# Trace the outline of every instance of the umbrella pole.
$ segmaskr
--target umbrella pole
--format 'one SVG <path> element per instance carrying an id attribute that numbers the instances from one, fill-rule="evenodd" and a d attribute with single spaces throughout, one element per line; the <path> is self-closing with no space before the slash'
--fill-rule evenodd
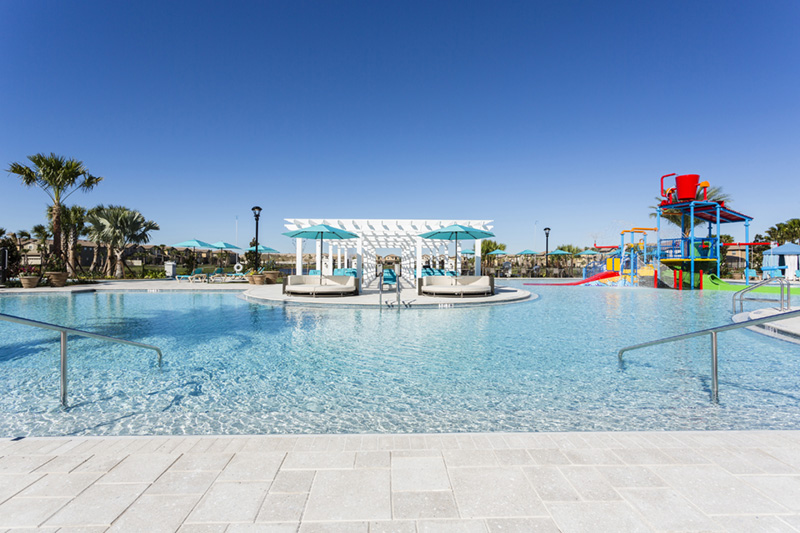
<path id="1" fill-rule="evenodd" d="M 456 277 L 458 277 L 460 273 L 458 257 L 458 234 L 456 233 L 454 254 L 455 258 L 455 265 Z"/>

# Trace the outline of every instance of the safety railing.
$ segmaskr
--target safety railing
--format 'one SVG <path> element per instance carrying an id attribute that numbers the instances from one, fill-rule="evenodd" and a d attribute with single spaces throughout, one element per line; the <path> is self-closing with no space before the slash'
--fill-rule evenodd
<path id="1" fill-rule="evenodd" d="M 721 332 L 754 326 L 776 321 L 783 320 L 791 318 L 800 317 L 800 310 L 795 310 L 765 317 L 747 320 L 742 322 L 711 328 L 689 333 L 656 340 L 630 346 L 621 349 L 618 353 L 619 362 L 623 362 L 623 353 L 633 350 L 688 339 L 705 335 L 709 335 L 711 339 L 711 363 L 712 383 L 711 400 L 716 403 L 718 400 L 718 355 L 717 334 Z"/>
<path id="2" fill-rule="evenodd" d="M 388 283 L 384 283 L 384 277 L 382 273 L 378 278 L 379 298 L 379 308 L 382 309 L 383 307 L 383 302 L 384 284 L 391 285 Z M 401 304 L 401 281 L 402 277 L 398 276 L 395 281 L 396 305 L 399 311 Z M 393 304 L 387 300 L 387 306 L 391 308 Z"/>
<path id="3" fill-rule="evenodd" d="M 106 341 L 119 344 L 125 344 L 152 350 L 156 351 L 158 355 L 158 366 L 162 367 L 162 353 L 159 348 L 151 345 L 84 331 L 76 329 L 5 314 L 0 314 L 0 320 L 30 326 L 41 328 L 60 332 L 60 400 L 62 407 L 67 407 L 67 335 L 70 334 Z"/>
<path id="4" fill-rule="evenodd" d="M 788 311 L 791 307 L 791 284 L 784 278 L 770 278 L 761 281 L 753 285 L 749 286 L 734 293 L 732 300 L 733 309 L 733 313 L 737 313 L 737 301 L 739 305 L 739 312 L 743 312 L 743 301 L 778 302 L 780 311 Z M 780 300 L 769 298 L 745 297 L 746 294 L 760 287 L 770 284 L 778 281 L 780 285 Z"/>

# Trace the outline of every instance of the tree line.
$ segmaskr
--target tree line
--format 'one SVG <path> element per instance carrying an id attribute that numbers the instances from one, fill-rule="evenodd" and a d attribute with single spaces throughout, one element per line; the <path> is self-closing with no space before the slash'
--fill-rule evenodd
<path id="1" fill-rule="evenodd" d="M 19 270 L 23 246 L 26 241 L 35 238 L 42 260 L 42 266 L 52 271 L 66 271 L 72 277 L 77 276 L 80 268 L 78 241 L 83 234 L 96 244 L 90 272 L 99 272 L 108 277 L 124 278 L 125 263 L 123 255 L 127 247 L 149 243 L 151 232 L 161 229 L 157 223 L 144 217 L 139 211 L 118 205 L 101 205 L 88 209 L 77 205 L 66 206 L 64 201 L 76 191 L 88 192 L 105 179 L 92 175 L 82 161 L 54 154 L 39 153 L 28 157 L 30 164 L 15 162 L 9 165 L 7 172 L 20 180 L 24 186 L 39 188 L 47 194 L 52 203 L 47 209 L 47 224 L 37 224 L 29 231 L 23 230 L 7 235 L 5 229 L 0 228 L 1 246 L 11 249 L 9 267 L 12 277 Z M 101 261 L 99 249 L 102 245 L 107 251 L 105 261 Z M 52 251 L 47 245 L 47 240 L 52 237 Z"/>

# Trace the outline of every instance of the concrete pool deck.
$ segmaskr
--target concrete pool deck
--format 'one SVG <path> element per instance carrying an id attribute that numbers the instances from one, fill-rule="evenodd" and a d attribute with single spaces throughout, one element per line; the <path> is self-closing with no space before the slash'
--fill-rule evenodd
<path id="1" fill-rule="evenodd" d="M 530 433 L 194 437 L 58 437 L 0 441 L 0 531 L 95 532 L 107 531 L 254 532 L 413 532 L 784 531 L 800 531 L 800 431 Z"/>

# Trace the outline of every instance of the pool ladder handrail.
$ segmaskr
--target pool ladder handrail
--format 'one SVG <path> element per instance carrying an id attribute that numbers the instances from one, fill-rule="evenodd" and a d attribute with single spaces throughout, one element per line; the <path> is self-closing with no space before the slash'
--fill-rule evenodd
<path id="1" fill-rule="evenodd" d="M 737 313 L 737 296 L 739 305 L 739 313 L 743 312 L 743 301 L 779 302 L 779 311 L 790 310 L 791 306 L 791 285 L 789 281 L 782 277 L 776 278 L 768 278 L 738 291 L 732 297 L 733 313 Z M 745 294 L 757 288 L 767 285 L 777 281 L 780 285 L 781 290 L 779 301 L 774 299 L 766 298 L 745 298 Z M 786 295 L 784 298 L 784 288 L 786 288 Z"/>
<path id="2" fill-rule="evenodd" d="M 158 363 L 159 369 L 162 365 L 162 352 L 158 347 L 139 342 L 122 339 L 53 324 L 0 313 L 0 319 L 9 322 L 46 329 L 52 330 L 60 332 L 60 402 L 63 408 L 67 408 L 67 335 L 71 334 L 121 344 L 126 344 L 156 351 L 158 355 Z"/>
<path id="3" fill-rule="evenodd" d="M 759 325 L 767 323 L 791 318 L 800 317 L 800 308 L 799 310 L 784 312 L 770 316 L 747 320 L 740 322 L 706 329 L 638 344 L 626 347 L 619 350 L 618 355 L 619 361 L 623 362 L 623 353 L 628 351 L 696 337 L 706 335 L 710 335 L 711 339 L 711 364 L 712 382 L 711 399 L 713 403 L 718 403 L 718 379 L 717 334 L 721 332 Z"/>

